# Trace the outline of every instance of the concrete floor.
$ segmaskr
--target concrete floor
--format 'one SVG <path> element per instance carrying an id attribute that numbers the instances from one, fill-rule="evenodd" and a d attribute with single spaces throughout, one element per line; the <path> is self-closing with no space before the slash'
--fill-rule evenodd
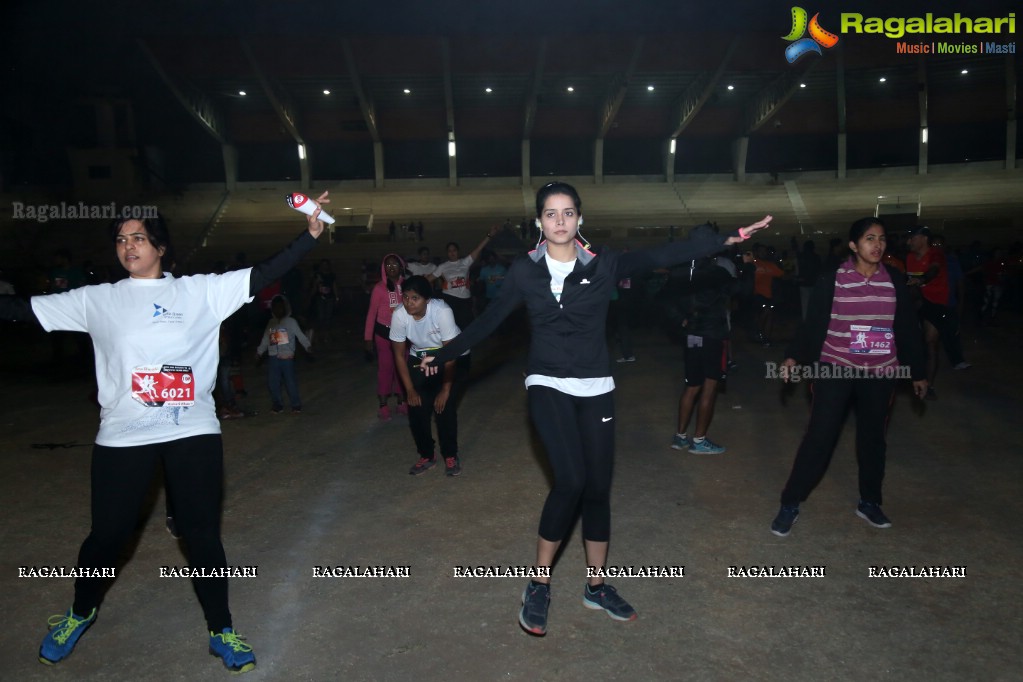
<path id="1" fill-rule="evenodd" d="M 730 449 L 720 457 L 700 457 L 669 449 L 682 373 L 679 349 L 651 330 L 638 332 L 635 364 L 616 365 L 618 431 L 611 565 L 685 565 L 685 578 L 611 580 L 640 613 L 637 622 L 619 623 L 580 605 L 585 568 L 577 529 L 556 569 L 548 635 L 541 640 L 523 634 L 516 619 L 524 579 L 454 579 L 455 565 L 524 565 L 532 562 L 538 514 L 549 485 L 543 456 L 528 427 L 521 373 L 525 356 L 489 341 L 475 352 L 477 376 L 459 412 L 463 476 L 447 479 L 439 467 L 416 479 L 406 475 L 415 455 L 404 419 L 381 423 L 375 415 L 374 369 L 362 360 L 356 332 L 338 340 L 313 364 L 299 367 L 305 413 L 271 416 L 260 370 L 247 368 L 248 405 L 261 415 L 224 424 L 227 473 L 223 531 L 230 565 L 258 565 L 258 577 L 231 581 L 231 602 L 236 626 L 254 647 L 259 665 L 248 680 L 670 680 L 863 680 L 1018 680 L 1021 674 L 1021 425 L 1020 320 L 967 335 L 967 354 L 975 369 L 939 375 L 940 401 L 922 404 L 900 390 L 890 425 L 885 508 L 895 527 L 875 530 L 853 514 L 857 496 L 851 418 L 830 469 L 787 539 L 767 531 L 807 418 L 806 385 L 787 389 L 762 377 L 764 360 L 781 360 L 781 351 L 738 343 L 734 370 L 709 434 Z M 35 661 L 47 616 L 65 610 L 72 600 L 71 580 L 16 578 L 19 565 L 71 566 L 89 526 L 89 448 L 33 450 L 33 442 L 93 442 L 97 411 L 86 401 L 90 380 L 55 377 L 43 370 L 47 343 L 21 328 L 0 363 L 0 492 L 5 518 L 0 527 L 0 590 L 5 624 L 0 631 L 0 680 L 216 680 L 228 674 L 207 652 L 202 615 L 188 580 L 158 578 L 159 566 L 186 564 L 180 547 L 163 529 L 163 491 L 156 492 L 137 546 L 105 600 L 97 621 L 68 660 L 51 669 Z M 409 579 L 313 578 L 314 565 L 409 565 Z M 868 578 L 872 565 L 966 566 L 967 577 L 955 579 Z M 732 566 L 827 566 L 824 578 L 728 578 Z"/>

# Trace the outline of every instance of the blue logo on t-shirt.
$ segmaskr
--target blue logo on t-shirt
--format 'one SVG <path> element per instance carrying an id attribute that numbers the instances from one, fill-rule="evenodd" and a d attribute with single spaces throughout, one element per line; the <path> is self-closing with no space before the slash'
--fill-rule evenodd
<path id="1" fill-rule="evenodd" d="M 153 303 L 155 310 L 152 317 L 157 317 L 168 312 L 166 308 L 163 307 L 158 304 Z"/>

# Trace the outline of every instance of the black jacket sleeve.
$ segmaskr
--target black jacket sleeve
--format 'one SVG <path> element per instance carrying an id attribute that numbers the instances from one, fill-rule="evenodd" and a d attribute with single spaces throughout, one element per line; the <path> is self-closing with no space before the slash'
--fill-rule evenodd
<path id="1" fill-rule="evenodd" d="M 253 267 L 250 274 L 249 296 L 252 296 L 285 274 L 299 263 L 305 255 L 311 251 L 318 241 L 306 230 L 287 246 L 275 255 Z"/>
<path id="2" fill-rule="evenodd" d="M 715 254 L 724 249 L 727 237 L 739 235 L 737 231 L 727 235 L 716 234 L 710 226 L 702 225 L 693 229 L 688 239 L 678 241 L 652 248 L 623 253 L 618 258 L 615 276 L 620 277 L 633 273 L 669 267 L 698 258 Z"/>
<path id="3" fill-rule="evenodd" d="M 905 274 L 886 265 L 893 282 L 896 295 L 896 311 L 893 325 L 897 354 L 900 364 L 909 366 L 912 380 L 917 381 L 926 379 L 926 355 L 921 326 L 914 306 L 909 288 L 904 282 Z"/>
<path id="4" fill-rule="evenodd" d="M 808 304 L 806 317 L 801 324 L 793 340 L 786 349 L 784 357 L 794 359 L 801 364 L 809 364 L 818 360 L 825 340 L 830 319 L 835 287 L 834 272 L 817 279 L 817 284 L 813 287 Z"/>
<path id="5" fill-rule="evenodd" d="M 436 363 L 440 365 L 456 358 L 491 334 L 497 327 L 523 300 L 522 290 L 517 280 L 521 276 L 523 268 L 528 266 L 528 258 L 523 258 L 514 262 L 509 269 L 496 297 L 478 317 L 464 330 L 446 345 L 434 352 L 428 353 L 436 358 Z"/>
<path id="6" fill-rule="evenodd" d="M 19 321 L 26 321 L 39 322 L 33 310 L 29 301 L 16 295 L 0 295 L 0 320 Z"/>

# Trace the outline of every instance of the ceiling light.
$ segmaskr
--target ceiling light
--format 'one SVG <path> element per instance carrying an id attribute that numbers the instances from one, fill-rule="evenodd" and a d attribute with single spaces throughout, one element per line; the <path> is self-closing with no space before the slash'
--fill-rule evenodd
<path id="1" fill-rule="evenodd" d="M 402 90 L 405 95 L 411 94 L 411 90 L 407 88 L 406 88 Z"/>
<path id="2" fill-rule="evenodd" d="M 330 95 L 331 93 L 332 92 L 328 89 L 324 89 L 323 92 L 324 95 Z"/>
<path id="3" fill-rule="evenodd" d="M 574 92 L 574 87 L 572 86 L 568 86 L 567 89 L 568 92 Z"/>
<path id="4" fill-rule="evenodd" d="M 241 96 L 245 96 L 247 95 L 246 91 L 242 90 L 239 90 L 238 93 Z"/>
<path id="5" fill-rule="evenodd" d="M 727 89 L 730 91 L 735 90 L 734 85 L 729 84 L 728 86 L 727 84 Z"/>

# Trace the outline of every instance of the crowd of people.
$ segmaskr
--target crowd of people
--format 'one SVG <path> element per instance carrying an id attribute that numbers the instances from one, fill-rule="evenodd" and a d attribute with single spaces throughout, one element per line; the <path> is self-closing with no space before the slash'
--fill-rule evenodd
<path id="1" fill-rule="evenodd" d="M 299 266 L 324 228 L 316 213 L 308 217 L 306 230 L 279 254 L 253 267 L 240 252 L 232 264 L 218 263 L 211 274 L 175 277 L 168 230 L 161 219 L 117 220 L 109 233 L 125 277 L 111 283 L 89 279 L 64 250 L 56 252 L 45 289 L 27 301 L 0 275 L 0 319 L 36 322 L 48 332 L 77 332 L 76 339 L 92 339 L 101 422 L 92 457 L 92 526 L 78 557 L 79 568 L 112 566 L 134 528 L 134 519 L 157 465 L 166 471 L 168 516 L 185 543 L 192 567 L 226 567 L 220 529 L 223 448 L 218 420 L 243 416 L 237 397 L 247 393 L 237 370 L 248 347 L 266 358 L 270 413 L 284 412 L 283 387 L 292 413 L 302 412 L 296 357 L 336 345 L 338 322 L 360 318 L 365 359 L 376 364 L 377 418 L 407 417 L 415 461 L 408 473 L 417 477 L 435 467 L 437 446 L 448 477 L 461 475 L 457 409 L 468 384 L 470 350 L 492 334 L 520 307 L 528 317 L 529 352 L 524 373 L 528 412 L 554 476 L 539 516 L 535 568 L 543 570 L 524 587 L 517 622 L 529 635 L 545 635 L 552 593 L 551 576 L 559 550 L 575 520 L 581 518 L 586 566 L 603 567 L 609 553 L 615 422 L 613 363 L 637 363 L 632 337 L 637 324 L 660 324 L 682 347 L 684 381 L 671 448 L 699 455 L 722 455 L 727 448 L 709 437 L 717 395 L 735 363 L 731 343 L 736 332 L 769 349 L 781 322 L 796 329 L 784 352 L 783 377 L 810 365 L 845 371 L 839 378 L 815 381 L 812 411 L 770 531 L 786 537 L 808 497 L 824 476 L 850 404 L 856 415 L 860 498 L 855 513 L 877 529 L 892 526 L 881 507 L 886 452 L 885 431 L 898 377 L 889 370 L 905 366 L 916 397 L 936 400 L 934 385 L 942 349 L 954 370 L 968 370 L 960 335 L 961 322 L 996 325 L 1001 309 L 1022 307 L 1023 247 L 984 251 L 976 241 L 963 251 L 948 252 L 940 235 L 919 224 L 907 234 L 892 233 L 877 217 L 858 220 L 821 255 L 813 241 L 791 241 L 783 252 L 755 239 L 772 217 L 729 231 L 709 222 L 652 249 L 595 248 L 582 236 L 583 200 L 573 186 L 557 181 L 539 188 L 533 225 L 494 225 L 464 257 L 458 242 L 447 242 L 444 259 L 434 259 L 425 244 L 415 254 L 385 253 L 358 295 L 347 296 L 329 258 L 319 258 L 306 278 Z M 194 585 L 207 622 L 210 650 L 234 673 L 255 668 L 253 649 L 233 630 L 225 579 L 195 578 Z M 100 578 L 78 578 L 71 608 L 52 619 L 38 654 L 49 665 L 65 659 L 95 619 L 108 584 Z M 582 604 L 623 622 L 637 619 L 636 610 L 597 572 L 582 588 Z M 172 349 L 160 324 L 182 325 Z M 489 248 L 503 234 L 518 248 Z M 536 245 L 521 243 L 527 233 L 537 236 Z M 160 344 L 138 340 L 159 333 Z M 411 230 L 422 242 L 422 222 Z"/>

